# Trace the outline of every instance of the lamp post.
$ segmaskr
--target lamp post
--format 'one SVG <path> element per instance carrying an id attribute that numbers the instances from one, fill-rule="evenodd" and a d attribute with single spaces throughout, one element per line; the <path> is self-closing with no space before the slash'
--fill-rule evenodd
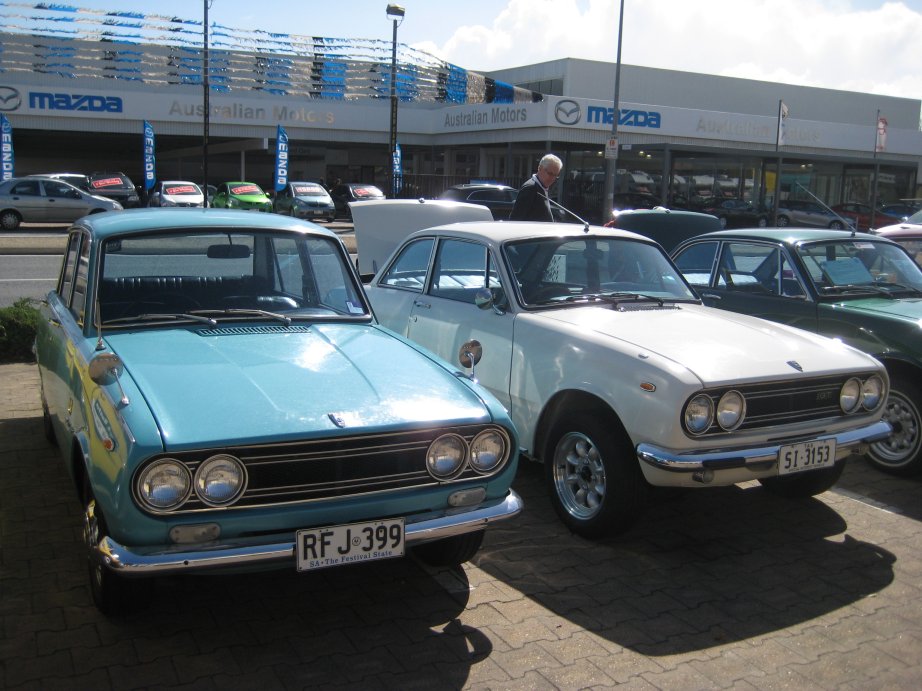
<path id="1" fill-rule="evenodd" d="M 619 13 L 617 49 L 613 104 L 613 117 L 610 141 L 611 147 L 606 147 L 606 165 L 605 192 L 603 196 L 602 223 L 608 222 L 614 205 L 614 197 L 617 174 L 617 160 L 618 152 L 617 131 L 620 114 L 620 80 L 624 0 L 621 0 Z"/>
<path id="2" fill-rule="evenodd" d="M 390 195 L 393 199 L 397 194 L 396 164 L 398 99 L 396 89 L 396 72 L 397 30 L 405 15 L 404 7 L 394 4 L 387 4 L 386 15 L 393 23 L 390 87 L 390 122 L 388 174 Z"/>
<path id="3" fill-rule="evenodd" d="M 204 0 L 203 47 L 203 70 L 202 74 L 203 84 L 203 161 L 202 165 L 203 171 L 203 191 L 204 195 L 203 206 L 208 207 L 208 148 L 210 113 L 209 61 L 208 16 L 208 10 L 212 0 Z"/>

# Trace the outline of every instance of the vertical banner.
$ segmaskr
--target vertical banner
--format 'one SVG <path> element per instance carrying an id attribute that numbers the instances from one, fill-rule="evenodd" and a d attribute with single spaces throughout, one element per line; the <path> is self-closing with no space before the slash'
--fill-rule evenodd
<path id="1" fill-rule="evenodd" d="M 2 167 L 0 167 L 0 181 L 4 181 L 14 177 L 14 156 L 12 132 L 12 128 L 11 124 L 5 115 L 0 114 L 0 161 L 2 161 Z"/>
<path id="2" fill-rule="evenodd" d="M 785 145 L 785 121 L 788 115 L 788 108 L 784 103 L 782 99 L 779 103 L 776 145 L 778 147 Z"/>
<path id="3" fill-rule="evenodd" d="M 275 178 L 275 192 L 283 190 L 286 186 L 288 182 L 289 155 L 288 136 L 284 128 L 279 124 L 277 128 L 276 151 Z"/>
<path id="4" fill-rule="evenodd" d="M 149 192 L 154 186 L 156 181 L 155 160 L 155 136 L 154 131 L 149 122 L 145 120 L 143 123 L 143 152 L 144 189 Z"/>
<path id="5" fill-rule="evenodd" d="M 393 166 L 392 170 L 393 182 L 393 188 L 391 191 L 391 197 L 396 199 L 402 188 L 402 154 L 399 142 L 395 144 L 395 148 L 393 154 Z"/>
<path id="6" fill-rule="evenodd" d="M 886 118 L 879 115 L 878 112 L 875 151 L 876 152 L 884 152 L 886 149 L 887 131 L 888 123 Z"/>

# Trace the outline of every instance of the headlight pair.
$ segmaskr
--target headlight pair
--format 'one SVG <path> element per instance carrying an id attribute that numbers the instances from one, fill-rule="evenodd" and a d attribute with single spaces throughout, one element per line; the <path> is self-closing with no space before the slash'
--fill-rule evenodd
<path id="1" fill-rule="evenodd" d="M 469 445 L 464 438 L 457 434 L 446 434 L 439 437 L 430 444 L 426 457 L 427 470 L 432 477 L 443 482 L 460 476 L 468 466 L 476 473 L 483 475 L 495 472 L 508 460 L 510 452 L 509 439 L 503 431 L 497 428 L 482 431 L 476 435 Z"/>
<path id="2" fill-rule="evenodd" d="M 153 462 L 140 473 L 136 482 L 136 493 L 140 501 L 150 510 L 160 512 L 175 510 L 185 503 L 193 493 L 206 505 L 216 507 L 230 505 L 243 494 L 247 483 L 246 469 L 240 460 L 227 454 L 218 454 L 205 460 L 196 470 L 194 476 L 186 465 L 175 459 L 165 458 Z"/>

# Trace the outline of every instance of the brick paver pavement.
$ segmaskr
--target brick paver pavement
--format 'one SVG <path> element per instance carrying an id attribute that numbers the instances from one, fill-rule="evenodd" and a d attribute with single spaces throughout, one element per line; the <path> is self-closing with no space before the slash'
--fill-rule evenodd
<path id="1" fill-rule="evenodd" d="M 371 689 L 575 689 L 623 686 L 628 689 L 919 689 L 922 680 L 922 481 L 887 477 L 862 462 L 850 464 L 838 487 L 816 499 L 794 502 L 767 495 L 756 483 L 658 498 L 639 526 L 623 537 L 594 543 L 570 535 L 553 515 L 536 464 L 522 465 L 515 486 L 528 503 L 522 517 L 489 532 L 482 551 L 461 570 L 430 570 L 408 559 L 300 575 L 291 570 L 246 575 L 168 578 L 154 582 L 132 617 L 108 620 L 91 605 L 80 541 L 79 508 L 57 452 L 42 437 L 36 366 L 28 364 L 0 365 L 0 686 L 12 689 L 295 689 L 313 687 Z"/>

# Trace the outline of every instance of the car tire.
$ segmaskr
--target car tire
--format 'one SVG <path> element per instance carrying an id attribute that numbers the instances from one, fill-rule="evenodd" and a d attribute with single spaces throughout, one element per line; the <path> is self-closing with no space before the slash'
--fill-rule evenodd
<path id="1" fill-rule="evenodd" d="M 846 227 L 845 226 L 841 221 L 835 220 L 830 223 L 829 226 L 830 229 L 838 230 L 842 230 Z"/>
<path id="2" fill-rule="evenodd" d="M 765 228 L 768 226 L 768 222 L 767 218 L 763 217 L 759 217 L 757 220 L 757 227 L 761 228 Z"/>
<path id="3" fill-rule="evenodd" d="M 564 414 L 552 427 L 544 459 L 546 484 L 555 510 L 562 521 L 572 532 L 590 539 L 624 532 L 637 520 L 646 504 L 649 488 L 642 474 L 630 440 L 617 423 L 602 416 L 601 422 L 596 410 Z"/>
<path id="4" fill-rule="evenodd" d="M 8 210 L 1 213 L 0 216 L 0 229 L 11 231 L 17 229 L 22 221 L 21 216 L 16 211 Z"/>
<path id="5" fill-rule="evenodd" d="M 792 499 L 805 498 L 821 494 L 835 485 L 844 470 L 846 460 L 835 463 L 832 467 L 818 470 L 806 471 L 790 475 L 765 478 L 759 480 L 760 484 L 767 490 L 776 495 Z"/>
<path id="6" fill-rule="evenodd" d="M 470 560 L 480 548 L 485 532 L 480 530 L 427 543 L 413 547 L 411 551 L 416 558 L 428 565 L 436 567 L 456 567 Z"/>
<path id="7" fill-rule="evenodd" d="M 789 217 L 784 216 L 778 216 L 776 223 L 778 227 L 787 227 L 791 225 Z"/>
<path id="8" fill-rule="evenodd" d="M 922 391 L 914 384 L 904 377 L 894 375 L 891 380 L 891 389 L 885 405 L 883 419 L 892 425 L 894 432 L 885 440 L 871 444 L 867 458 L 877 468 L 889 474 L 900 476 L 910 476 L 922 472 L 922 411 Z"/>
<path id="9" fill-rule="evenodd" d="M 97 507 L 91 491 L 87 487 L 85 491 L 86 503 L 83 533 L 87 556 L 87 563 L 90 589 L 93 601 L 99 611 L 108 616 L 120 616 L 129 612 L 133 604 L 137 602 L 138 590 L 137 583 L 120 576 L 104 565 L 94 556 L 95 548 L 106 533 L 105 521 Z"/>

